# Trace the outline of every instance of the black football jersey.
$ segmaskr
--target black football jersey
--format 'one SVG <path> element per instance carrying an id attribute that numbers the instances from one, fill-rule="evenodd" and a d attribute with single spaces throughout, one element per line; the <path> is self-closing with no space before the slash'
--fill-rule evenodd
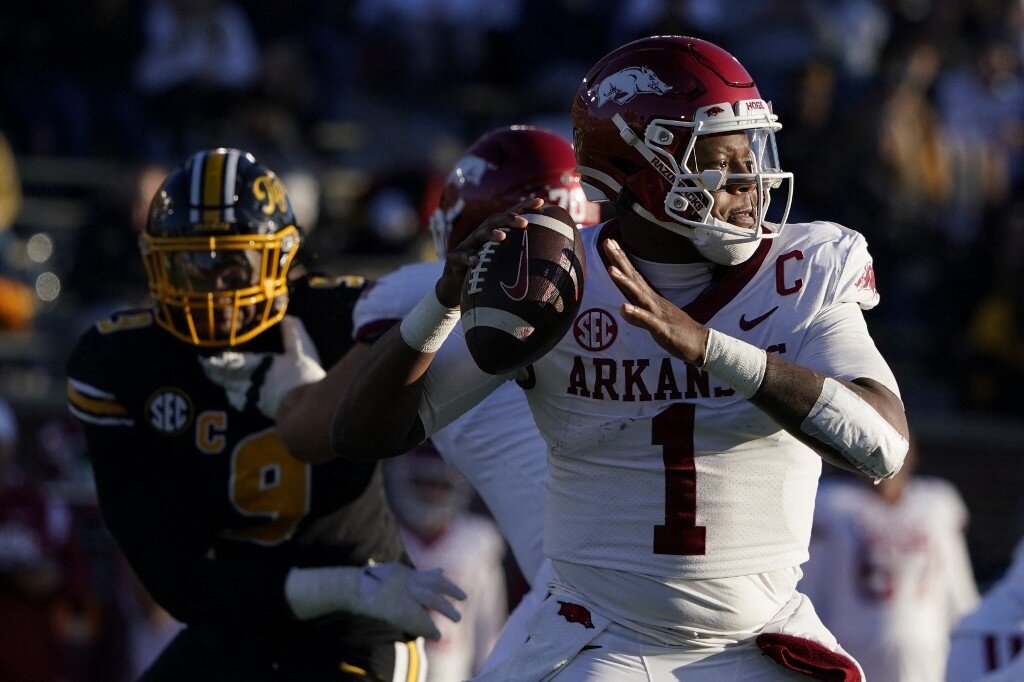
<path id="1" fill-rule="evenodd" d="M 130 310 L 100 321 L 82 336 L 67 363 L 69 408 L 83 422 L 104 519 L 148 591 L 177 618 L 187 623 L 255 632 L 268 639 L 282 628 L 312 628 L 329 640 L 373 642 L 406 638 L 378 621 L 340 614 L 312 625 L 297 623 L 286 606 L 283 580 L 292 566 L 361 565 L 407 558 L 384 495 L 377 463 L 355 463 L 340 459 L 314 466 L 291 457 L 276 434 L 274 424 L 250 404 L 241 413 L 228 402 L 224 389 L 208 381 L 201 367 L 199 350 L 174 338 L 155 324 L 148 310 Z M 292 288 L 288 312 L 303 322 L 326 368 L 339 359 L 351 344 L 351 311 L 364 285 L 361 278 L 309 277 L 298 280 Z M 275 326 L 236 350 L 262 352 L 282 350 L 279 326 Z"/>

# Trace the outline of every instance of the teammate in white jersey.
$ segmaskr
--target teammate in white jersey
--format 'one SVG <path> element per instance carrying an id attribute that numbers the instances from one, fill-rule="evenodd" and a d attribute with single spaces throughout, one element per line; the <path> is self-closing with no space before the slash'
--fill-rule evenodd
<path id="1" fill-rule="evenodd" d="M 549 569 L 543 555 L 542 530 L 547 448 L 537 429 L 521 389 L 508 383 L 453 423 L 434 434 L 432 440 L 444 459 L 466 478 L 486 504 L 511 549 L 521 571 L 533 588 L 513 613 L 492 656 L 492 664 L 526 639 L 525 617 L 546 595 Z M 586 200 L 575 166 L 576 162 L 570 142 L 550 131 L 532 126 L 508 126 L 488 132 L 470 145 L 449 173 L 439 204 L 429 223 L 438 257 L 443 258 L 450 246 L 457 245 L 487 217 L 527 197 L 537 197 L 564 207 L 582 227 L 597 221 L 598 206 Z M 356 345 L 319 383 L 300 386 L 284 398 L 276 415 L 279 435 L 297 457 L 317 462 L 329 449 L 326 442 L 335 404 L 350 375 L 372 343 L 398 322 L 430 291 L 442 272 L 443 260 L 406 265 L 380 279 L 357 303 L 352 316 Z"/>
<path id="2" fill-rule="evenodd" d="M 941 479 L 912 476 L 912 459 L 910 455 L 898 475 L 877 485 L 838 476 L 823 482 L 819 489 L 808 562 L 798 588 L 812 600 L 823 622 L 863 667 L 871 682 L 943 682 L 951 628 L 976 603 L 978 598 L 964 536 L 968 512 L 956 488 Z"/>
<path id="3" fill-rule="evenodd" d="M 946 676 L 947 682 L 974 682 L 978 680 L 1024 680 L 1024 538 L 1015 549 L 1012 562 L 1004 576 L 986 592 L 979 605 L 958 623 L 952 634 Z"/>
<path id="4" fill-rule="evenodd" d="M 433 436 L 433 442 L 445 459 L 470 482 L 484 500 L 509 544 L 521 570 L 531 585 L 543 561 L 542 536 L 543 481 L 546 477 L 546 447 L 535 425 L 522 391 L 510 384 L 498 390 L 470 412 Z M 597 205 L 587 201 L 575 167 L 575 158 L 569 142 L 551 131 L 531 126 L 510 126 L 492 130 L 474 142 L 450 171 L 439 205 L 430 220 L 430 230 L 439 259 L 444 257 L 450 245 L 455 246 L 490 215 L 530 196 L 562 205 L 582 227 L 596 222 Z M 352 316 L 356 342 L 369 345 L 402 319 L 433 286 L 443 271 L 443 260 L 406 265 L 380 279 L 357 304 Z M 324 401 L 323 391 L 331 390 L 328 403 L 333 406 L 340 393 L 329 377 L 323 386 L 307 387 L 305 397 L 300 391 L 286 399 L 288 413 L 278 415 L 298 428 L 284 431 L 286 442 L 310 432 L 302 402 Z"/>
<path id="5" fill-rule="evenodd" d="M 519 379 L 549 450 L 544 547 L 553 562 L 552 594 L 531 617 L 529 641 L 487 679 L 666 679 L 787 679 L 798 670 L 859 680 L 862 672 L 833 639 L 795 587 L 806 559 L 820 456 L 880 480 L 897 472 L 907 449 L 905 418 L 895 381 L 868 334 L 861 312 L 878 301 L 870 258 L 861 235 L 831 223 L 792 225 L 766 220 L 769 195 L 791 179 L 779 169 L 773 137 L 779 125 L 743 67 L 722 49 L 699 39 L 663 36 L 636 41 L 604 57 L 584 79 L 571 109 L 579 172 L 619 206 L 616 220 L 583 231 L 589 270 L 579 319 L 553 351 L 515 377 L 493 377 L 477 369 L 457 332 L 440 345 L 457 323 L 460 286 L 480 246 L 528 223 L 522 215 L 541 205 L 530 200 L 488 220 L 450 254 L 434 290 L 364 356 L 337 408 L 331 444 L 348 458 L 375 459 L 403 452 L 454 419 L 507 379 Z"/>

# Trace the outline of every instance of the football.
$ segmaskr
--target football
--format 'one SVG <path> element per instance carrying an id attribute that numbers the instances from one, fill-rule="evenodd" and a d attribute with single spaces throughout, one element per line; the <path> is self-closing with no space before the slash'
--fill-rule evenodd
<path id="1" fill-rule="evenodd" d="M 470 353 L 479 367 L 490 374 L 505 374 L 529 365 L 547 353 L 562 339 L 575 318 L 582 298 L 586 267 L 581 237 L 574 221 L 567 211 L 558 205 L 546 205 L 522 216 L 529 222 L 524 230 L 509 229 L 507 238 L 500 242 L 488 242 L 478 251 L 479 262 L 467 272 L 461 295 L 462 324 Z"/>

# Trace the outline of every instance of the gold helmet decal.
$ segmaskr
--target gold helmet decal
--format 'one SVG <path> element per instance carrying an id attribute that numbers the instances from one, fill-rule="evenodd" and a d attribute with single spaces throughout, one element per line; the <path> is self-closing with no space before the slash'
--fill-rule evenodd
<path id="1" fill-rule="evenodd" d="M 265 201 L 261 208 L 265 215 L 273 215 L 276 211 L 285 212 L 289 211 L 287 195 L 283 183 L 274 174 L 267 174 L 254 179 L 252 190 L 254 195 L 258 200 Z"/>

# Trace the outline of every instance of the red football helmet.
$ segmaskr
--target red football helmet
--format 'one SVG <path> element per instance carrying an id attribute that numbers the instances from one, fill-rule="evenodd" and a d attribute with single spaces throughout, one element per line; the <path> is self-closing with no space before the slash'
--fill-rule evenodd
<path id="1" fill-rule="evenodd" d="M 752 254 L 760 237 L 775 237 L 787 219 L 792 193 L 792 174 L 780 171 L 774 133 L 782 127 L 745 69 L 732 55 L 707 41 L 681 36 L 658 36 L 636 40 L 608 54 L 593 67 L 581 83 L 571 107 L 577 168 L 586 181 L 614 202 L 624 203 L 648 220 L 692 239 L 700 252 L 710 260 L 724 264 L 740 263 Z M 750 152 L 743 160 L 747 173 L 734 173 L 720 167 L 699 168 L 694 150 L 701 136 L 746 132 Z M 713 192 L 732 184 L 750 185 L 757 190 L 755 229 L 739 227 L 712 217 Z M 789 188 L 783 212 L 772 223 L 766 219 L 771 189 L 779 188 L 785 179 Z"/>
<path id="2" fill-rule="evenodd" d="M 439 258 L 458 244 L 491 215 L 503 211 L 524 198 L 538 197 L 566 209 L 580 226 L 597 223 L 598 206 L 587 201 L 578 175 L 575 170 L 576 160 L 570 142 L 553 132 L 532 126 L 512 126 L 494 130 L 484 135 L 471 145 L 448 175 L 439 205 L 431 217 L 429 226 Z"/>

